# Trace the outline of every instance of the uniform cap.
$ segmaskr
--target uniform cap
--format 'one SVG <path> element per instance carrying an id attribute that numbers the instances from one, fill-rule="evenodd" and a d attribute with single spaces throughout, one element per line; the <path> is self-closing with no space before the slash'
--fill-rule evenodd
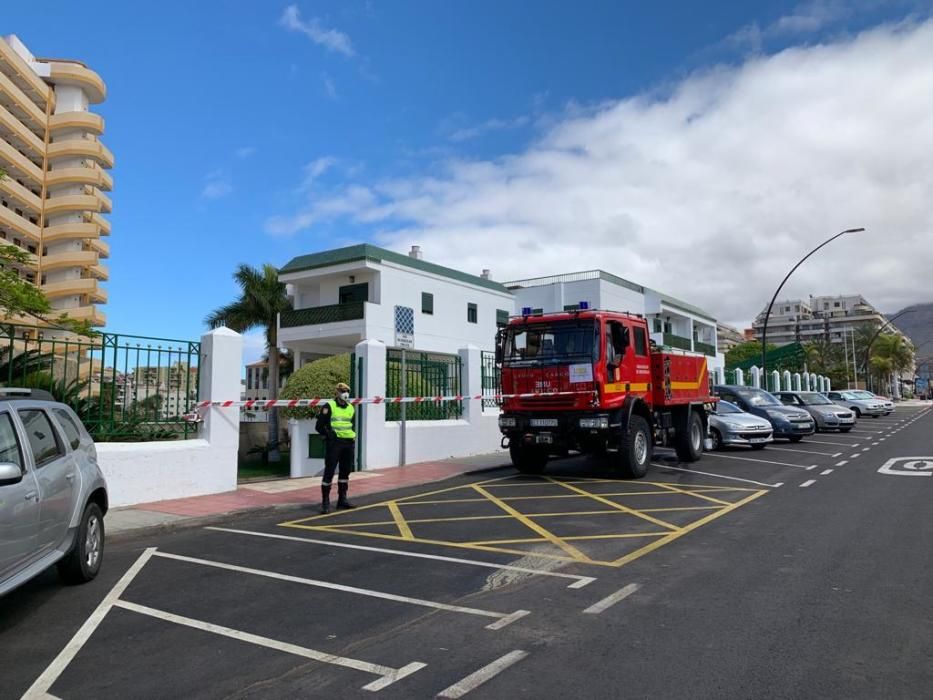
<path id="1" fill-rule="evenodd" d="M 345 383 L 341 382 L 336 385 L 336 390 L 339 391 L 343 391 L 350 392 L 350 387 Z"/>

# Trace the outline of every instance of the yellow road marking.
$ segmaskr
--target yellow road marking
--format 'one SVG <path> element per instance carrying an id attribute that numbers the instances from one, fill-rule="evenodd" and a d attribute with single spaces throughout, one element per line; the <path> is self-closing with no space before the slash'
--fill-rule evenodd
<path id="1" fill-rule="evenodd" d="M 721 509 L 684 527 L 678 532 L 656 541 L 611 563 L 615 566 L 621 567 L 647 554 L 710 522 L 754 500 L 767 493 L 769 491 L 761 490 L 739 501 Z"/>
<path id="2" fill-rule="evenodd" d="M 392 515 L 395 524 L 396 524 L 403 539 L 409 540 L 413 540 L 414 536 L 401 511 L 398 506 L 393 500 L 388 503 L 388 508 Z"/>
<path id="3" fill-rule="evenodd" d="M 548 479 L 566 488 L 588 497 L 616 509 L 638 517 L 675 532 L 680 530 L 680 528 L 671 524 L 643 513 L 639 511 L 614 502 L 598 494 L 593 494 L 578 488 L 573 485 L 551 480 L 548 476 Z"/>
<path id="4" fill-rule="evenodd" d="M 658 484 L 670 489 L 671 493 L 676 493 L 688 495 L 724 506 L 732 504 L 730 501 L 726 501 L 709 496 L 703 493 L 690 492 L 676 487 L 672 485 L 662 484 Z"/>
<path id="5" fill-rule="evenodd" d="M 552 543 L 561 548 L 577 561 L 590 563 L 591 559 L 578 549 L 568 544 L 558 537 L 546 529 L 536 523 L 479 485 L 473 485 L 474 490 L 483 495 L 500 507 L 503 510 L 513 516 L 527 527 L 547 539 Z"/>
<path id="6" fill-rule="evenodd" d="M 652 533 L 638 533 L 608 534 L 584 536 L 573 536 L 561 538 L 564 540 L 569 541 L 601 540 L 608 539 L 625 539 L 645 537 L 664 537 L 668 536 L 669 532 Z M 534 543 L 548 543 L 547 540 L 540 538 L 528 538 L 526 539 L 496 540 L 473 542 L 465 543 L 472 545 L 516 544 L 525 543 L 529 544 Z"/>

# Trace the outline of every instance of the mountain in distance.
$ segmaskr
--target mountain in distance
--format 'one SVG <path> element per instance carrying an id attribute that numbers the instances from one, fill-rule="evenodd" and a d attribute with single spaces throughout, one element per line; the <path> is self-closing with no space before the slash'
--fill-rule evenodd
<path id="1" fill-rule="evenodd" d="M 915 347 L 918 348 L 917 357 L 928 357 L 933 356 L 933 303 L 911 305 L 896 313 L 887 315 L 887 318 L 892 318 L 898 314 L 910 309 L 911 313 L 906 314 L 895 321 L 894 325 L 910 338 Z"/>

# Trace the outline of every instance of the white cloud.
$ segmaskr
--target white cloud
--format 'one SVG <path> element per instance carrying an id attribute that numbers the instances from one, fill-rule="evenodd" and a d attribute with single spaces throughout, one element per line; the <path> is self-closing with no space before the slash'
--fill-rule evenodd
<path id="1" fill-rule="evenodd" d="M 355 56 L 355 50 L 348 35 L 336 29 L 326 29 L 322 27 L 319 18 L 313 17 L 306 21 L 302 20 L 299 8 L 295 5 L 289 5 L 285 9 L 280 19 L 280 24 L 288 30 L 305 34 L 315 44 L 348 57 Z"/>
<path id="2" fill-rule="evenodd" d="M 816 33 L 838 22 L 848 16 L 857 14 L 878 4 L 879 0 L 860 0 L 847 4 L 839 0 L 811 0 L 797 6 L 788 14 L 763 27 L 756 22 L 745 25 L 727 38 L 726 44 L 751 50 L 757 52 L 761 50 L 764 43 L 769 39 L 784 38 Z"/>
<path id="3" fill-rule="evenodd" d="M 322 79 L 326 95 L 332 100 L 338 100 L 339 98 L 335 83 L 328 73 L 322 73 Z"/>
<path id="4" fill-rule="evenodd" d="M 512 119 L 505 119 L 493 118 L 479 124 L 455 129 L 448 136 L 449 140 L 455 142 L 462 142 L 476 138 L 490 132 L 515 129 L 528 125 L 531 122 L 529 116 L 520 116 Z"/>
<path id="5" fill-rule="evenodd" d="M 235 150 L 236 157 L 240 159 L 245 159 L 255 154 L 257 149 L 254 147 L 241 147 Z"/>
<path id="6" fill-rule="evenodd" d="M 493 160 L 449 161 L 442 173 L 346 187 L 323 196 L 313 191 L 306 205 L 294 214 L 269 220 L 267 230 L 290 235 L 318 223 L 342 219 L 369 226 L 375 241 L 399 251 L 420 243 L 428 259 L 473 273 L 489 267 L 500 281 L 597 267 L 699 304 L 729 323 L 745 323 L 762 308 L 787 270 L 810 249 L 841 229 L 865 225 L 869 232 L 840 238 L 805 263 L 788 283 L 783 296 L 860 292 L 880 308 L 891 309 L 933 299 L 933 209 L 928 202 L 933 186 L 933 128 L 933 21 L 917 24 L 881 27 L 850 39 L 748 59 L 742 66 L 717 69 L 690 76 L 659 97 L 654 91 L 567 115 L 524 151 Z"/>
<path id="7" fill-rule="evenodd" d="M 208 174 L 205 178 L 206 183 L 201 192 L 201 198 L 212 200 L 222 198 L 232 193 L 233 189 L 229 173 L 221 169 L 218 169 Z"/>

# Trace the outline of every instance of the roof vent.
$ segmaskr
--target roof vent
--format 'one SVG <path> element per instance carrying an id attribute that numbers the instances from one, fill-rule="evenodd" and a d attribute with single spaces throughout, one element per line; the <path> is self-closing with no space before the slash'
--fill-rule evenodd
<path id="1" fill-rule="evenodd" d="M 423 260 L 423 254 L 419 245 L 412 245 L 409 255 L 412 258 L 419 260 Z"/>
<path id="2" fill-rule="evenodd" d="M 490 280 L 491 278 L 491 273 L 489 269 L 483 269 L 481 276 L 482 278 L 486 280 Z"/>

